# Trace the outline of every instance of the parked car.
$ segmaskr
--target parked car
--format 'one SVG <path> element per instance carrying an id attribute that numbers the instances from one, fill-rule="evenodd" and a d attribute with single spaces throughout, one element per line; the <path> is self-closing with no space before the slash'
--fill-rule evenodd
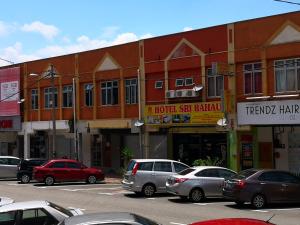
<path id="1" fill-rule="evenodd" d="M 189 225 L 276 225 L 267 221 L 259 220 L 255 219 L 245 218 L 225 218 L 223 219 L 218 219 L 203 221 L 199 222 L 195 222 Z"/>
<path id="2" fill-rule="evenodd" d="M 46 201 L 23 201 L 25 202 L 20 202 L 8 204 L 0 207 L 0 225 L 41 225 L 39 224 L 46 225 L 57 225 L 59 222 L 68 217 L 75 216 L 83 214 L 79 209 L 71 209 L 69 210 L 50 202 Z"/>
<path id="3" fill-rule="evenodd" d="M 246 202 L 250 202 L 254 208 L 262 208 L 268 203 L 300 203 L 300 181 L 299 177 L 297 177 L 286 171 L 277 170 L 273 169 L 265 169 L 261 170 L 257 169 L 251 169 L 242 171 L 231 179 L 226 181 L 223 190 L 223 194 L 225 197 L 234 201 L 238 204 L 242 204 Z"/>
<path id="4" fill-rule="evenodd" d="M 110 225 L 113 224 L 134 225 L 158 225 L 158 223 L 153 221 L 149 219 L 136 214 L 124 212 L 107 212 L 105 213 L 96 213 L 81 215 L 82 216 L 71 217 L 64 219 L 65 220 L 58 224 L 61 225 L 81 225 L 85 224 L 87 225 L 100 224 L 104 225 L 106 224 Z"/>
<path id="5" fill-rule="evenodd" d="M 122 183 L 122 187 L 127 190 L 132 191 L 138 194 L 141 193 L 148 197 L 152 196 L 155 193 L 161 192 L 166 192 L 166 188 L 165 184 L 167 179 L 170 175 L 175 174 L 189 167 L 188 165 L 173 160 L 163 159 L 132 159 L 129 163 L 126 171 L 123 178 Z"/>
<path id="6" fill-rule="evenodd" d="M 18 165 L 19 165 L 21 159 L 17 157 L 9 156 L 0 156 L 0 178 L 16 178 L 18 169 Z"/>
<path id="7" fill-rule="evenodd" d="M 100 181 L 104 180 L 104 174 L 101 169 L 95 168 L 89 168 L 83 164 L 75 160 L 67 159 L 53 159 L 44 164 L 40 166 L 34 167 L 33 172 L 33 178 L 39 182 L 43 182 L 47 185 L 52 185 L 56 182 L 77 181 L 84 181 L 88 183 L 93 184 L 100 180 Z"/>
<path id="8" fill-rule="evenodd" d="M 15 202 L 14 201 L 14 200 L 10 198 L 6 197 L 0 197 L 0 206 L 1 206 Z"/>
<path id="9" fill-rule="evenodd" d="M 33 169 L 35 166 L 39 166 L 43 164 L 48 161 L 46 159 L 34 158 L 28 158 L 30 159 L 25 159 L 21 160 L 19 165 L 18 166 L 17 179 L 22 183 L 29 183 L 32 178 Z"/>
<path id="10" fill-rule="evenodd" d="M 167 192 L 176 195 L 180 196 L 182 198 L 187 198 L 194 202 L 198 202 L 202 201 L 205 197 L 223 197 L 222 192 L 224 181 L 234 176 L 237 173 L 233 171 L 226 168 L 213 166 L 198 166 L 183 170 L 179 174 L 170 176 L 167 180 L 166 185 Z"/>

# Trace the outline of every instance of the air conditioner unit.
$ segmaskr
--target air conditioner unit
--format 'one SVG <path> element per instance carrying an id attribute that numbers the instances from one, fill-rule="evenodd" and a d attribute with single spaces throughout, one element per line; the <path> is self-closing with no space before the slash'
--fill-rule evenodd
<path id="1" fill-rule="evenodd" d="M 188 90 L 186 90 L 184 98 L 185 97 L 194 97 L 199 96 L 199 92 L 197 92 L 192 89 Z"/>
<path id="2" fill-rule="evenodd" d="M 167 90 L 165 94 L 166 98 L 175 98 L 176 97 L 175 94 L 175 90 L 168 90 L 168 92 Z"/>
<path id="3" fill-rule="evenodd" d="M 185 93 L 186 90 L 182 89 L 180 90 L 176 90 L 175 96 L 178 97 L 184 97 Z"/>

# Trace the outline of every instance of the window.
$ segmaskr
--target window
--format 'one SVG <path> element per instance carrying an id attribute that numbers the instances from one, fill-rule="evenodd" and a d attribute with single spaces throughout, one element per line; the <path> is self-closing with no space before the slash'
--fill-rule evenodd
<path id="1" fill-rule="evenodd" d="M 6 212 L 0 213 L 0 225 L 14 225 L 17 218 L 16 215 L 17 217 L 17 211 L 8 211 L 10 212 Z"/>
<path id="2" fill-rule="evenodd" d="M 180 78 L 181 79 L 176 79 L 175 84 L 176 87 L 179 87 L 184 85 L 184 79 Z"/>
<path id="3" fill-rule="evenodd" d="M 208 88 L 208 97 L 219 97 L 223 94 L 222 93 L 224 87 L 223 82 L 223 76 L 221 75 L 213 74 L 211 68 L 210 68 L 208 69 L 207 70 Z"/>
<path id="4" fill-rule="evenodd" d="M 72 107 L 73 103 L 73 88 L 70 84 L 69 86 L 64 86 L 63 89 L 63 107 Z"/>
<path id="5" fill-rule="evenodd" d="M 277 60 L 274 62 L 275 70 L 275 72 L 276 92 L 283 92 L 296 91 L 300 90 L 300 59 L 289 59 L 287 60 Z"/>
<path id="6" fill-rule="evenodd" d="M 171 162 L 155 162 L 154 167 L 154 171 L 168 172 L 172 172 Z"/>
<path id="7" fill-rule="evenodd" d="M 139 162 L 138 169 L 141 170 L 148 171 L 152 171 L 153 166 L 153 162 L 141 162 L 140 164 Z"/>
<path id="8" fill-rule="evenodd" d="M 84 87 L 85 101 L 85 105 L 89 107 L 93 105 L 93 85 L 91 84 L 85 84 Z"/>
<path id="9" fill-rule="evenodd" d="M 81 165 L 77 163 L 69 162 L 67 162 L 67 168 L 77 169 L 81 169 Z"/>
<path id="10" fill-rule="evenodd" d="M 59 222 L 51 216 L 47 214 L 44 210 L 45 209 L 30 209 L 28 210 L 24 210 L 22 216 L 22 220 L 20 224 L 21 225 L 25 225 L 40 224 L 47 225 L 56 224 Z"/>
<path id="11" fill-rule="evenodd" d="M 155 89 L 162 89 L 163 85 L 163 81 L 155 81 Z"/>
<path id="12" fill-rule="evenodd" d="M 244 82 L 244 94 L 246 95 L 257 94 L 262 93 L 262 76 L 261 63 L 252 63 L 248 64 L 244 64 L 243 66 Z"/>
<path id="13" fill-rule="evenodd" d="M 138 101 L 138 82 L 136 78 L 134 79 L 129 79 L 125 80 L 126 97 L 126 104 L 136 104 Z"/>
<path id="14" fill-rule="evenodd" d="M 38 109 L 38 90 L 36 89 L 32 89 L 31 92 L 31 109 Z"/>
<path id="15" fill-rule="evenodd" d="M 194 84 L 193 79 L 194 78 L 185 78 L 185 86 L 192 86 Z"/>
<path id="16" fill-rule="evenodd" d="M 173 163 L 176 174 L 177 173 L 178 173 L 188 168 L 189 167 L 185 165 L 180 163 L 175 162 Z"/>
<path id="17" fill-rule="evenodd" d="M 217 169 L 207 169 L 203 170 L 195 174 L 195 176 L 200 177 L 219 177 L 219 174 Z"/>
<path id="18" fill-rule="evenodd" d="M 217 172 L 219 172 L 219 177 L 221 177 L 225 179 L 227 179 L 232 178 L 235 174 L 235 173 L 228 170 L 222 169 L 221 169 Z"/>
<path id="19" fill-rule="evenodd" d="M 49 108 L 52 107 L 52 89 L 50 86 L 49 88 L 45 88 L 44 91 L 45 108 Z M 57 88 L 55 88 L 53 89 L 54 93 L 54 106 L 57 107 L 58 103 L 57 105 L 58 99 Z"/>
<path id="20" fill-rule="evenodd" d="M 64 168 L 65 167 L 65 163 L 63 162 L 57 162 L 53 163 L 50 167 L 51 168 Z"/>
<path id="21" fill-rule="evenodd" d="M 118 81 L 106 81 L 108 82 L 103 82 L 101 83 L 102 101 L 102 105 L 113 105 L 118 104 Z"/>
<path id="22" fill-rule="evenodd" d="M 19 159 L 12 158 L 8 158 L 8 165 L 19 165 L 20 161 Z"/>

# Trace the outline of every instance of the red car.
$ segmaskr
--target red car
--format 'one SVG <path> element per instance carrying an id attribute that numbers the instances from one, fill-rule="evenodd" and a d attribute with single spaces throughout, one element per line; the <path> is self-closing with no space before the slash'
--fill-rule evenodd
<path id="1" fill-rule="evenodd" d="M 225 218 L 223 219 L 218 219 L 205 221 L 199 222 L 195 222 L 189 225 L 276 225 L 267 221 L 258 220 L 254 219 L 244 218 Z"/>
<path id="2" fill-rule="evenodd" d="M 73 181 L 84 181 L 91 184 L 96 183 L 97 180 L 104 180 L 104 174 L 101 169 L 93 168 L 89 168 L 81 163 L 75 160 L 67 159 L 55 159 L 49 161 L 41 166 L 35 167 L 33 171 L 33 178 L 39 182 L 43 182 L 47 185 L 52 185 L 56 182 Z"/>

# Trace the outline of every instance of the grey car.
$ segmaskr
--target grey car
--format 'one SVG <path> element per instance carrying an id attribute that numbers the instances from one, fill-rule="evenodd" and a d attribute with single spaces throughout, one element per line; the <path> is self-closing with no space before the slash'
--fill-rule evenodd
<path id="1" fill-rule="evenodd" d="M 174 175 L 183 170 L 190 167 L 189 166 L 180 162 L 172 160 L 164 159 L 134 159 L 130 161 L 122 181 L 122 187 L 126 190 L 132 191 L 138 194 L 141 193 L 150 198 L 154 193 L 166 193 L 166 180 L 170 175 Z"/>
<path id="2" fill-rule="evenodd" d="M 77 215 L 81 215 L 83 213 L 78 209 L 71 209 L 69 210 L 47 201 L 26 201 L 24 202 L 20 202 L 8 204 L 0 207 L 0 225 L 41 225 L 39 224 L 46 225 L 56 225 L 65 218 Z"/>
<path id="3" fill-rule="evenodd" d="M 92 225 L 107 224 L 111 225 L 112 224 L 133 225 L 157 225 L 159 224 L 149 219 L 136 214 L 124 212 L 108 212 L 104 213 L 97 213 L 87 214 L 79 216 L 67 218 L 58 225 Z"/>
<path id="4" fill-rule="evenodd" d="M 198 202 L 202 201 L 206 197 L 223 197 L 222 190 L 225 180 L 231 178 L 237 173 L 224 167 L 206 166 L 199 166 L 195 167 L 189 168 L 181 172 L 177 175 L 170 176 L 167 180 L 166 185 L 167 192 L 176 195 L 180 196 L 182 198 L 187 198 L 194 202 Z"/>
<path id="5" fill-rule="evenodd" d="M 18 166 L 21 160 L 19 159 L 21 158 L 10 156 L 0 156 L 0 178 L 16 178 L 17 176 Z"/>

